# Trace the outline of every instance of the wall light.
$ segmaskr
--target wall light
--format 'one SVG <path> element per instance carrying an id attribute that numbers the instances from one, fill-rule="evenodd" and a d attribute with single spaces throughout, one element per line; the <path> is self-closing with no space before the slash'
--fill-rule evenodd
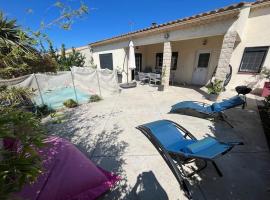
<path id="1" fill-rule="evenodd" d="M 169 33 L 165 33 L 164 36 L 165 39 L 168 39 L 170 37 Z"/>

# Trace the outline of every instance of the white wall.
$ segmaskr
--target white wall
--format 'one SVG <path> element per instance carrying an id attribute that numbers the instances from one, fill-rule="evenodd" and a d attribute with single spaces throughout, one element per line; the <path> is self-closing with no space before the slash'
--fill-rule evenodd
<path id="1" fill-rule="evenodd" d="M 234 90 L 235 86 L 240 85 L 248 85 L 253 87 L 255 93 L 260 93 L 260 89 L 257 88 L 262 88 L 265 80 L 263 80 L 261 74 L 242 74 L 238 73 L 239 68 L 245 47 L 249 47 L 270 46 L 270 7 L 265 8 L 258 8 L 250 11 L 244 34 L 243 40 L 236 46 L 234 51 L 230 62 L 233 67 L 233 74 L 232 79 L 228 87 L 232 90 Z M 263 65 L 265 67 L 270 68 L 270 51 L 268 51 L 268 54 Z"/>
<path id="2" fill-rule="evenodd" d="M 172 52 L 178 52 L 178 56 L 177 69 L 175 72 L 175 82 L 191 84 L 192 78 L 192 74 L 195 68 L 195 61 L 196 55 L 199 50 L 209 50 L 211 53 L 210 63 L 209 64 L 207 80 L 210 79 L 216 66 L 217 66 L 218 60 L 223 39 L 223 36 L 216 36 L 212 37 L 193 39 L 181 41 L 172 41 Z M 142 57 L 143 63 L 142 61 L 143 71 L 147 67 L 154 69 L 156 60 L 156 53 L 163 53 L 163 43 L 159 43 L 157 44 L 147 45 L 141 46 L 135 51 L 141 53 L 142 53 Z M 204 39 L 207 39 L 207 44 L 205 45 L 202 44 Z"/>
<path id="3" fill-rule="evenodd" d="M 80 54 L 81 52 L 83 56 L 84 55 L 86 59 L 85 60 L 85 66 L 91 66 L 91 60 L 92 56 L 91 55 L 90 50 L 87 46 L 87 48 L 85 48 L 81 50 L 79 50 Z"/>
<path id="4" fill-rule="evenodd" d="M 213 72 L 217 66 L 223 39 L 223 36 L 213 36 L 215 37 L 202 38 L 190 40 L 181 41 L 172 43 L 173 51 L 174 52 L 178 52 L 178 64 L 177 69 L 175 73 L 175 81 L 180 83 L 184 83 L 191 84 L 193 72 L 194 72 L 196 63 L 195 63 L 197 52 L 201 50 L 206 50 L 211 52 L 210 60 L 208 70 L 207 80 L 209 80 L 212 76 Z M 205 45 L 202 44 L 204 39 L 207 39 L 207 44 Z"/>
<path id="5" fill-rule="evenodd" d="M 91 66 L 91 61 L 92 55 L 90 51 L 90 48 L 87 46 L 83 46 L 81 47 L 75 48 L 76 51 L 81 53 L 81 54 L 85 56 L 85 66 Z M 72 49 L 67 49 L 66 52 L 66 54 L 68 54 L 72 52 Z"/>
<path id="6" fill-rule="evenodd" d="M 124 70 L 123 71 L 122 76 L 123 74 L 123 79 L 121 80 L 125 81 L 126 79 L 127 71 L 128 55 L 127 50 L 128 42 L 119 42 L 121 43 L 117 43 L 106 45 L 94 47 L 92 49 L 93 52 L 92 55 L 94 62 L 95 65 L 97 65 L 97 68 L 100 68 L 100 62 L 99 55 L 101 54 L 112 53 L 113 63 L 113 69 L 120 71 Z M 129 81 L 131 78 L 131 74 L 129 70 Z"/>
<path id="7" fill-rule="evenodd" d="M 180 30 L 174 30 L 170 31 L 170 35 L 169 39 L 170 41 L 187 40 L 205 37 L 211 37 L 215 35 L 224 35 L 225 33 L 235 20 L 232 19 L 227 19 L 229 20 L 217 21 L 206 24 L 203 24 L 192 27 L 187 28 L 187 27 Z M 142 63 L 143 63 L 143 67 L 148 66 L 155 67 L 155 55 L 159 52 L 163 52 L 164 33 L 154 33 L 150 35 L 132 39 L 134 43 L 135 47 L 140 47 L 135 51 L 144 53 Z M 101 45 L 92 47 L 93 51 L 93 55 L 94 63 L 100 68 L 99 54 L 108 53 L 113 53 L 113 66 L 116 70 L 116 68 L 123 68 L 124 59 L 126 55 L 126 49 L 127 51 L 129 40 L 124 40 L 126 41 L 121 41 L 112 43 L 105 45 Z M 126 56 L 124 67 L 126 70 L 127 58 Z M 185 82 L 190 82 L 190 78 L 182 80 Z M 186 44 L 183 48 L 189 47 L 189 44 Z M 196 45 L 196 43 L 193 44 Z M 192 54 L 193 53 L 191 49 Z"/>
<path id="8" fill-rule="evenodd" d="M 204 24 L 187 27 L 177 30 L 166 31 L 169 32 L 169 40 L 172 41 L 186 40 L 200 38 L 205 37 L 209 37 L 219 35 L 224 35 L 231 26 L 233 23 L 235 19 L 229 19 L 225 20 L 219 20 L 217 21 Z M 162 43 L 165 41 L 164 37 L 164 33 L 160 32 L 162 33 L 156 34 L 154 34 L 139 38 L 134 39 L 133 41 L 135 46 L 148 45 L 153 44 Z"/>
<path id="9" fill-rule="evenodd" d="M 239 36 L 239 40 L 235 46 L 230 63 L 233 68 L 233 74 L 232 79 L 228 87 L 233 91 L 235 86 L 243 84 L 245 85 L 249 84 L 255 87 L 261 87 L 264 81 L 259 81 L 261 75 L 248 74 L 239 74 L 238 71 L 239 67 L 245 47 L 270 46 L 270 8 L 263 8 L 251 9 L 248 7 L 244 7 L 241 11 L 238 18 L 224 20 L 222 21 L 218 21 L 178 30 L 171 30 L 169 40 L 174 42 L 172 44 L 173 51 L 179 51 L 179 65 L 176 73 L 177 81 L 182 82 L 190 83 L 194 65 L 196 51 L 202 49 L 211 49 L 212 54 L 208 79 L 211 75 L 213 70 L 217 64 L 223 36 L 226 32 L 232 29 L 237 31 Z M 135 51 L 144 54 L 142 59 L 143 67 L 148 66 L 155 66 L 155 54 L 163 51 L 164 33 L 160 32 L 146 35 L 139 38 L 133 38 L 134 45 L 140 47 Z M 123 41 L 115 42 L 110 44 L 93 47 L 93 56 L 95 64 L 99 67 L 99 54 L 104 53 L 113 53 L 113 62 L 114 68 L 122 68 L 126 69 L 127 62 L 126 53 L 129 41 L 125 40 Z M 201 38 L 208 38 L 208 47 L 201 47 Z M 263 65 L 270 68 L 270 50 Z"/>

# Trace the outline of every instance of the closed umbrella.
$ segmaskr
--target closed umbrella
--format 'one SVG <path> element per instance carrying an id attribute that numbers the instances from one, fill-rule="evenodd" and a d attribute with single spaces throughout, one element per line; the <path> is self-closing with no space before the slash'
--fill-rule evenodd
<path id="1" fill-rule="evenodd" d="M 129 83 L 128 78 L 128 73 L 129 69 L 132 70 L 136 68 L 135 57 L 134 45 L 132 41 L 130 41 L 129 44 L 128 64 L 127 69 L 128 67 L 127 72 L 127 83 L 120 84 L 120 87 L 125 88 L 129 88 L 136 87 L 136 82 L 133 82 Z"/>
<path id="2" fill-rule="evenodd" d="M 136 67 L 135 60 L 135 56 L 134 45 L 132 41 L 130 41 L 129 46 L 129 56 L 128 65 L 129 69 L 135 69 Z"/>

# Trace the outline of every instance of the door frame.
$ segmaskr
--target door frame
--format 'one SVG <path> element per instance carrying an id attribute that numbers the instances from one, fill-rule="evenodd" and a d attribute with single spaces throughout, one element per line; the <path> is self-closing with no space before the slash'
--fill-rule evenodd
<path id="1" fill-rule="evenodd" d="M 142 53 L 135 53 L 135 61 L 136 59 L 136 55 L 139 55 L 141 57 L 140 62 L 139 72 L 141 72 L 142 68 Z M 136 69 L 137 71 L 137 67 L 136 65 Z"/>
<path id="2" fill-rule="evenodd" d="M 136 61 L 136 55 L 139 55 L 141 57 L 139 71 L 140 73 L 142 69 L 142 53 L 135 53 L 135 63 Z M 138 74 L 135 72 L 139 72 L 137 70 L 137 65 L 136 68 L 132 70 L 131 77 L 132 75 L 131 79 L 134 80 L 136 75 Z"/>

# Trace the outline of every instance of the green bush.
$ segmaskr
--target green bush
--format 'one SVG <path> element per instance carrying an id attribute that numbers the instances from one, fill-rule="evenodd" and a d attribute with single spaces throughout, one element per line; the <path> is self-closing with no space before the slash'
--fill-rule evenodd
<path id="1" fill-rule="evenodd" d="M 77 102 L 72 99 L 69 99 L 64 102 L 63 103 L 64 106 L 69 108 L 73 108 L 78 106 Z"/>
<path id="2" fill-rule="evenodd" d="M 213 94 L 218 95 L 223 91 L 223 84 L 222 86 L 223 81 L 221 80 L 215 79 L 213 83 L 211 83 L 205 87 L 207 88 L 209 94 Z"/>
<path id="3" fill-rule="evenodd" d="M 44 105 L 38 106 L 36 106 L 35 110 L 35 114 L 39 117 L 49 116 L 48 115 L 55 112 L 56 111 L 46 105 L 45 103 Z"/>
<path id="4" fill-rule="evenodd" d="M 266 78 L 270 80 L 270 70 L 264 67 L 261 72 L 264 76 Z"/>
<path id="5" fill-rule="evenodd" d="M 30 109 L 33 108 L 33 103 L 31 99 L 32 98 L 34 94 L 32 90 L 28 88 L 18 87 L 16 87 L 6 88 L 2 86 L 1 88 L 0 97 L 0 105 L 4 106 L 23 107 Z"/>
<path id="6" fill-rule="evenodd" d="M 9 140 L 17 143 L 14 148 L 10 149 L 6 149 L 2 148 L 0 152 L 0 186 L 0 199 L 11 199 L 11 194 L 19 191 L 22 189 L 23 185 L 34 182 L 40 174 L 42 169 L 41 159 L 36 149 L 44 146 L 43 139 L 44 139 L 43 130 L 39 119 L 37 119 L 33 113 L 22 110 L 17 108 L 9 107 L 0 107 L 0 138 Z"/>
<path id="7" fill-rule="evenodd" d="M 102 98 L 98 95 L 91 95 L 89 99 L 90 104 L 92 102 L 97 102 L 102 100 Z"/>
<path id="8" fill-rule="evenodd" d="M 5 17 L 4 13 L 0 11 L 0 73 L 0 77 L 6 79 L 17 77 L 28 74 L 38 72 L 56 72 L 57 63 L 47 54 L 42 53 L 39 48 L 36 48 L 40 40 L 34 37 L 34 34 L 29 33 L 32 31 L 26 31 L 18 25 L 16 20 L 8 19 Z"/>
<path id="9" fill-rule="evenodd" d="M 269 94 L 266 98 L 265 96 L 264 103 L 266 108 L 269 109 L 270 107 L 270 96 Z"/>
<path id="10" fill-rule="evenodd" d="M 65 114 L 61 113 L 55 113 L 57 112 L 53 113 L 50 115 L 52 120 L 52 122 L 51 120 L 52 124 L 60 124 L 66 121 L 66 117 Z"/>

